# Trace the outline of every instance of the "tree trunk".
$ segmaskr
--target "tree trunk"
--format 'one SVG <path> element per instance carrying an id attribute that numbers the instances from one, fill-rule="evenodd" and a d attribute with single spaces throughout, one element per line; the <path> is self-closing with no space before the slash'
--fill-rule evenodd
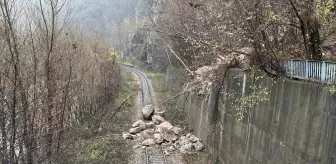
<path id="1" fill-rule="evenodd" d="M 319 29 L 319 24 L 317 18 L 314 18 L 313 21 L 308 21 L 307 24 L 309 32 L 309 41 L 310 55 L 310 59 L 317 60 L 322 60 L 321 42 Z"/>

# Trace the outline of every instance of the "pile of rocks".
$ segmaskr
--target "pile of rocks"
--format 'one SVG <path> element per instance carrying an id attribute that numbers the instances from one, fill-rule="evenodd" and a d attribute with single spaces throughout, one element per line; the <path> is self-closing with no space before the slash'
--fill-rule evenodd
<path id="1" fill-rule="evenodd" d="M 137 121 L 132 124 L 132 128 L 127 132 L 123 134 L 124 139 L 137 140 L 141 141 L 141 146 L 149 146 L 157 144 L 161 145 L 162 144 L 169 147 L 169 151 L 173 151 L 178 150 L 182 153 L 192 153 L 198 151 L 204 150 L 204 145 L 202 144 L 200 139 L 193 135 L 189 133 L 185 134 L 179 126 L 174 126 L 163 118 L 164 112 L 155 112 L 153 105 L 146 105 L 142 110 L 142 119 Z"/>

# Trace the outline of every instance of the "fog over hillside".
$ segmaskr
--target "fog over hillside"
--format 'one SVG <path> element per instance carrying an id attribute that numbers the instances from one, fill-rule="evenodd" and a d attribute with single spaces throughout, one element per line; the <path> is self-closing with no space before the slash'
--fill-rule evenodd
<path id="1" fill-rule="evenodd" d="M 134 19 L 136 11 L 137 0 L 77 0 L 73 3 L 75 3 L 74 17 L 74 21 L 78 24 L 90 35 L 96 37 L 96 36 L 100 38 L 113 43 L 118 41 L 120 36 L 120 26 L 124 19 L 126 18 L 130 19 Z"/>

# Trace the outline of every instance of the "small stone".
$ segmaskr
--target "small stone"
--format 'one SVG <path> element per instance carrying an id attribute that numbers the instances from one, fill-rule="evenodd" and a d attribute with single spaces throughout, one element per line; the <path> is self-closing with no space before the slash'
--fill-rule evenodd
<path id="1" fill-rule="evenodd" d="M 152 121 L 155 122 L 153 123 L 157 125 L 161 123 L 165 122 L 165 119 L 162 117 L 158 115 L 154 115 L 152 118 Z"/>
<path id="2" fill-rule="evenodd" d="M 103 131 L 103 129 L 102 128 L 98 128 L 98 130 L 97 130 L 99 133 Z"/>
<path id="3" fill-rule="evenodd" d="M 137 145 L 132 147 L 136 149 L 141 147 L 141 145 Z"/>
<path id="4" fill-rule="evenodd" d="M 173 127 L 172 129 L 175 134 L 178 135 L 180 134 L 182 130 L 180 129 L 182 128 L 177 127 Z"/>
<path id="5" fill-rule="evenodd" d="M 165 149 L 163 153 L 165 154 L 163 155 L 169 156 L 171 154 L 166 150 Z"/>
<path id="6" fill-rule="evenodd" d="M 155 133 L 153 136 L 155 140 L 156 143 L 158 144 L 162 144 L 164 141 L 160 133 Z"/>
<path id="7" fill-rule="evenodd" d="M 141 132 L 141 131 L 140 127 L 135 127 L 137 128 L 131 128 L 130 131 L 131 134 L 135 134 Z"/>
<path id="8" fill-rule="evenodd" d="M 149 122 L 147 123 L 146 124 L 146 128 L 150 129 L 155 127 L 155 124 L 153 122 Z"/>
<path id="9" fill-rule="evenodd" d="M 140 124 L 140 126 L 139 127 L 141 131 L 144 130 L 148 129 L 147 125 L 144 123 L 145 124 Z"/>
<path id="10" fill-rule="evenodd" d="M 185 136 L 188 138 L 193 134 L 189 133 Z"/>
<path id="11" fill-rule="evenodd" d="M 133 140 L 134 138 L 134 136 L 129 133 L 123 133 L 123 137 L 125 140 L 128 139 Z"/>
<path id="12" fill-rule="evenodd" d="M 158 111 L 160 112 L 155 112 L 155 114 L 159 116 L 164 117 L 165 111 Z"/>
<path id="13" fill-rule="evenodd" d="M 154 109 L 153 105 L 147 105 L 143 107 L 141 111 L 142 111 L 142 115 L 145 120 L 151 120 L 151 116 L 152 117 L 154 113 Z"/>
<path id="14" fill-rule="evenodd" d="M 181 146 L 180 148 L 180 152 L 183 154 L 187 154 L 191 153 L 194 148 L 193 144 L 190 142 L 189 143 Z"/>
<path id="15" fill-rule="evenodd" d="M 145 124 L 144 121 L 140 120 L 139 120 L 135 122 L 132 124 L 132 126 L 133 128 L 137 127 L 141 127 L 139 126 Z"/>
<path id="16" fill-rule="evenodd" d="M 162 123 L 157 126 L 159 127 L 163 127 L 169 129 L 173 128 L 172 124 L 166 121 L 164 122 L 162 122 Z"/>
<path id="17" fill-rule="evenodd" d="M 195 146 L 196 151 L 202 151 L 204 149 L 204 145 L 200 142 L 199 141 L 195 143 L 193 143 L 194 148 Z"/>
<path id="18" fill-rule="evenodd" d="M 193 135 L 192 135 L 188 138 L 194 143 L 201 141 L 200 140 L 200 139 Z"/>
<path id="19" fill-rule="evenodd" d="M 172 152 L 176 150 L 175 149 L 174 146 L 172 146 L 168 148 L 168 151 Z"/>
<path id="20" fill-rule="evenodd" d="M 179 144 L 182 145 L 188 144 L 188 143 L 192 141 L 188 140 L 190 139 L 185 136 L 181 136 L 179 140 Z"/>
<path id="21" fill-rule="evenodd" d="M 153 140 L 155 139 L 146 139 L 148 140 L 144 140 L 142 143 L 143 146 L 149 146 L 154 145 L 157 143 Z"/>

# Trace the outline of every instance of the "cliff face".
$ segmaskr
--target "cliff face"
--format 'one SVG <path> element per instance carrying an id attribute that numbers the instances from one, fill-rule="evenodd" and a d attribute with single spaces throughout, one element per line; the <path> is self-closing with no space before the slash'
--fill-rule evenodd
<path id="1" fill-rule="evenodd" d="M 135 58 L 139 59 L 148 66 L 156 70 L 160 71 L 164 71 L 167 65 L 166 52 L 164 44 L 164 41 L 156 31 L 157 24 L 160 23 L 161 15 L 164 10 L 165 5 L 164 0 L 155 0 L 151 1 L 145 0 L 140 0 L 137 2 L 136 13 L 136 19 L 137 29 L 131 37 L 130 39 L 131 41 L 129 50 L 127 54 Z"/>
<path id="2" fill-rule="evenodd" d="M 153 29 L 150 33 L 149 40 L 150 38 L 151 55 L 153 62 L 153 68 L 156 70 L 164 71 L 166 68 L 168 64 L 167 54 L 166 47 L 165 45 L 167 41 L 163 39 L 163 38 L 157 31 L 157 25 L 161 23 L 162 15 L 165 9 L 165 0 L 154 0 L 151 7 L 152 15 Z"/>

